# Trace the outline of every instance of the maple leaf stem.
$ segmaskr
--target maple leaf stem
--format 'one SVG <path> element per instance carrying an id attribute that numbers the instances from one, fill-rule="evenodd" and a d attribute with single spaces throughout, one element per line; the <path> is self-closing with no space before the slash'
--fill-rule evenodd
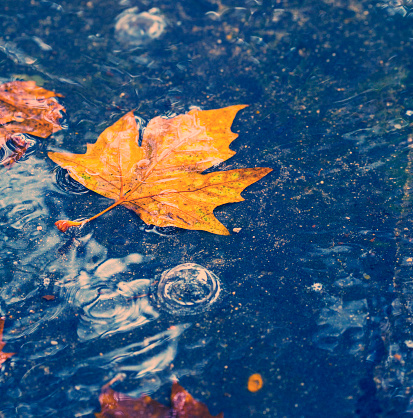
<path id="1" fill-rule="evenodd" d="M 82 222 L 85 223 L 89 222 L 99 217 L 105 213 L 109 211 L 115 207 L 121 204 L 125 199 L 126 198 L 122 198 L 118 200 L 110 206 L 108 207 L 104 210 L 88 219 Z"/>
<path id="2" fill-rule="evenodd" d="M 105 213 L 109 211 L 120 204 L 125 200 L 125 198 L 121 198 L 111 205 L 104 210 L 88 219 L 80 221 L 60 220 L 56 222 L 55 223 L 56 226 L 60 231 L 65 232 L 71 227 L 76 226 L 80 227 L 89 222 L 99 217 Z"/>

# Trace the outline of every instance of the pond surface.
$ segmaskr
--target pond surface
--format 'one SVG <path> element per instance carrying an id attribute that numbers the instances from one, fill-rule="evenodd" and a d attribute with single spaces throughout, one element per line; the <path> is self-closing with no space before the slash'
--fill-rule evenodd
<path id="1" fill-rule="evenodd" d="M 26 156 L 8 169 L 1 169 L 0 198 L 0 316 L 5 317 L 4 351 L 17 353 L 0 366 L 0 415 L 6 417 L 92 417 L 101 410 L 98 399 L 101 387 L 121 374 L 122 378 L 111 387 L 136 398 L 145 393 L 166 405 L 174 378 L 215 415 L 223 410 L 225 418 L 268 417 L 358 417 L 408 416 L 413 413 L 412 383 L 413 349 L 413 254 L 412 177 L 413 151 L 412 5 L 409 1 L 307 0 L 194 0 L 92 0 L 88 1 L 4 0 L 0 12 L 0 81 L 30 80 L 63 95 L 66 128 L 45 140 L 35 138 Z M 132 109 L 143 124 L 158 115 L 171 116 L 187 112 L 195 106 L 205 110 L 246 103 L 231 128 L 240 135 L 230 146 L 237 154 L 217 168 L 221 170 L 249 167 L 271 167 L 274 171 L 242 193 L 246 201 L 218 207 L 214 214 L 231 232 L 230 236 L 146 225 L 132 212 L 120 206 L 77 231 L 59 232 L 53 223 L 57 220 L 87 218 L 108 207 L 108 199 L 82 188 L 48 158 L 47 150 L 86 153 L 86 143 L 94 143 L 101 132 Z M 248 377 L 257 372 L 263 377 L 263 388 L 255 393 L 247 390 Z"/>

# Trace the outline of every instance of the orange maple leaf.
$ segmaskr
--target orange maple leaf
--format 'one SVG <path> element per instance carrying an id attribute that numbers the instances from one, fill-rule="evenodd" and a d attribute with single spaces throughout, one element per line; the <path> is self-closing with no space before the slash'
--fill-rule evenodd
<path id="1" fill-rule="evenodd" d="M 10 140 L 14 142 L 15 148 L 13 154 L 2 164 L 9 165 L 21 158 L 27 150 L 29 144 L 25 141 L 24 137 L 17 134 L 30 134 L 38 137 L 45 138 L 62 128 L 58 120 L 63 117 L 61 111 L 65 111 L 64 107 L 56 100 L 56 96 L 62 97 L 60 95 L 37 86 L 34 81 L 14 81 L 0 85 L 0 147 Z"/>
<path id="2" fill-rule="evenodd" d="M 15 353 L 4 353 L 2 350 L 6 343 L 3 342 L 2 339 L 3 332 L 5 319 L 4 318 L 0 318 L 0 364 L 4 363 L 8 358 L 12 357 Z"/>
<path id="3" fill-rule="evenodd" d="M 91 218 L 81 222 L 63 220 L 56 222 L 58 228 L 64 232 L 70 227 L 83 225 L 119 205 L 123 205 L 137 213 L 145 223 L 162 227 L 171 226 L 194 230 L 203 230 L 218 234 L 229 235 L 228 230 L 213 216 L 213 211 L 217 206 L 232 202 L 242 201 L 241 192 L 248 186 L 257 181 L 270 172 L 271 168 L 250 168 L 201 174 L 205 170 L 226 160 L 236 153 L 229 148 L 230 143 L 238 136 L 230 128 L 236 114 L 245 105 L 238 105 L 220 109 L 204 111 L 193 110 L 186 114 L 170 118 L 156 117 L 150 121 L 144 132 L 142 146 L 138 146 L 139 130 L 132 112 L 128 113 L 101 134 L 94 145 L 88 144 L 86 154 L 75 154 L 50 152 L 49 157 L 55 162 L 69 171 L 71 177 L 86 187 L 104 196 L 116 200 L 111 206 Z"/>
<path id="4" fill-rule="evenodd" d="M 100 413 L 95 413 L 95 418 L 113 418 L 117 417 L 132 418 L 142 417 L 149 418 L 168 418 L 172 417 L 179 418 L 225 418 L 222 412 L 214 417 L 210 414 L 206 405 L 196 400 L 181 386 L 175 381 L 172 386 L 171 401 L 171 408 L 167 407 L 145 395 L 137 399 L 128 396 L 114 391 L 107 385 L 103 386 L 99 399 L 102 409 Z"/>

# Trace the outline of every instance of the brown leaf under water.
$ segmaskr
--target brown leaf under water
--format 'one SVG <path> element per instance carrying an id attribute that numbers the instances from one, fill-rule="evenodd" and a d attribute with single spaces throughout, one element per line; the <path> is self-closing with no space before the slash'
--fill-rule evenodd
<path id="1" fill-rule="evenodd" d="M 59 120 L 62 116 L 61 111 L 65 111 L 64 107 L 55 99 L 60 95 L 37 86 L 34 81 L 14 81 L 0 85 L 0 147 L 10 140 L 14 142 L 15 152 L 2 164 L 10 165 L 22 157 L 26 151 L 29 145 L 20 134 L 30 134 L 38 137 L 45 138 L 49 136 L 53 133 L 62 129 Z"/>
<path id="2" fill-rule="evenodd" d="M 5 319 L 4 318 L 0 318 L 0 364 L 4 363 L 8 358 L 12 357 L 15 353 L 4 353 L 2 350 L 6 343 L 3 342 L 2 339 L 3 332 Z"/>
<path id="3" fill-rule="evenodd" d="M 246 106 L 239 105 L 208 111 L 192 110 L 188 113 L 171 118 L 156 117 L 150 121 L 144 132 L 141 146 L 139 146 L 139 130 L 132 111 L 128 113 L 101 134 L 95 144 L 88 144 L 86 154 L 75 154 L 50 152 L 49 157 L 55 162 L 69 171 L 71 177 L 86 187 L 104 196 L 115 200 L 114 204 L 98 214 L 82 222 L 76 222 L 64 220 L 55 223 L 62 232 L 73 226 L 80 226 L 119 205 L 123 205 L 137 213 L 145 223 L 162 227 L 171 226 L 194 230 L 204 230 L 215 234 L 229 235 L 228 229 L 215 218 L 213 212 L 216 207 L 227 203 L 243 201 L 241 193 L 246 187 L 257 181 L 270 172 L 271 168 L 249 168 L 200 174 L 206 170 L 226 160 L 236 153 L 229 148 L 230 143 L 238 136 L 230 129 L 237 112 Z"/>
<path id="4" fill-rule="evenodd" d="M 205 404 L 196 400 L 181 386 L 175 381 L 172 386 L 171 399 L 171 408 L 167 407 L 154 400 L 150 397 L 145 395 L 137 399 L 128 396 L 114 391 L 107 385 L 103 386 L 99 399 L 101 406 L 101 413 L 95 413 L 95 418 L 114 418 L 118 417 L 131 418 L 141 417 L 150 418 L 225 418 L 222 412 L 214 417 L 210 414 L 208 409 Z"/>

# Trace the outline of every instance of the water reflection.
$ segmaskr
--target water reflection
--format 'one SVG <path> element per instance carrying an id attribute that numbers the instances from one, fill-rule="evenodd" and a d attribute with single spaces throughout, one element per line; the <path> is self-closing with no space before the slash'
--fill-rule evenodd
<path id="1" fill-rule="evenodd" d="M 329 297 L 329 306 L 322 309 L 318 323 L 320 330 L 313 336 L 313 340 L 318 347 L 331 351 L 337 348 L 338 344 L 342 342 L 345 334 L 352 334 L 347 336 L 350 340 L 351 347 L 349 347 L 349 351 L 352 355 L 364 347 L 358 344 L 364 335 L 367 322 L 368 310 L 367 299 L 348 301 L 344 301 L 335 297 Z"/>
<path id="2" fill-rule="evenodd" d="M 170 366 L 177 354 L 179 338 L 190 324 L 166 324 L 154 322 L 160 316 L 148 295 L 152 277 L 142 277 L 140 266 L 153 258 L 134 252 L 125 246 L 127 256 L 118 258 L 110 257 L 107 247 L 99 243 L 87 229 L 81 230 L 72 238 L 58 232 L 54 226 L 55 219 L 64 213 L 64 200 L 72 197 L 60 191 L 55 182 L 55 174 L 40 160 L 33 156 L 14 165 L 12 170 L 3 170 L 0 191 L 0 237 L 1 259 L 0 314 L 8 317 L 5 338 L 8 346 L 17 353 L 5 366 L 14 370 L 1 376 L 5 397 L 0 398 L 0 412 L 8 417 L 21 416 L 80 416 L 92 413 L 95 407 L 89 400 L 97 398 L 101 385 L 120 372 L 125 373 L 127 381 L 133 382 L 130 394 L 139 396 L 143 392 L 151 392 L 173 378 Z M 51 300 L 42 299 L 43 295 L 54 295 Z"/>
<path id="3" fill-rule="evenodd" d="M 53 250 L 61 239 L 56 232 L 49 211 L 59 210 L 59 204 L 50 204 L 45 202 L 53 191 L 52 182 L 52 175 L 45 168 L 43 163 L 35 158 L 31 158 L 26 161 L 14 165 L 12 170 L 3 170 L 0 191 L 1 198 L 0 203 L 0 243 L 2 263 L 6 273 L 2 276 L 2 285 L 0 293 L 0 309 L 4 310 L 4 306 L 22 302 L 38 293 L 38 274 L 53 257 Z"/>
<path id="4" fill-rule="evenodd" d="M 408 26 L 382 21 L 387 13 L 398 23 L 410 22 L 402 17 L 411 7 L 411 1 L 349 2 L 278 2 L 248 1 L 236 8 L 213 1 L 164 3 L 162 7 L 172 24 L 156 39 L 163 25 L 151 17 L 138 26 L 136 11 L 121 23 L 120 11 L 134 5 L 132 1 L 61 2 L 65 10 L 51 2 L 35 2 L 25 11 L 9 1 L 3 13 L 5 37 L 0 46 L 4 77 L 25 72 L 50 82 L 70 100 L 72 126 L 79 134 L 57 140 L 55 145 L 79 151 L 86 140 L 93 143 L 101 126 L 138 105 L 146 118 L 192 105 L 208 108 L 221 104 L 249 102 L 251 118 L 240 119 L 240 130 L 247 137 L 241 158 L 257 167 L 259 159 L 280 167 L 280 176 L 264 191 L 260 186 L 259 216 L 245 209 L 236 213 L 244 233 L 224 240 L 181 231 L 167 238 L 156 228 L 111 236 L 106 230 L 93 235 L 85 228 L 70 239 L 56 232 L 52 223 L 72 207 L 67 188 L 58 189 L 41 161 L 31 158 L 2 173 L 0 213 L 1 282 L 0 311 L 7 316 L 7 349 L 18 354 L 3 366 L 0 411 L 6 416 L 92 416 L 101 385 L 122 371 L 129 395 L 152 392 L 171 378 L 173 362 L 175 376 L 203 371 L 199 383 L 214 395 L 211 377 L 219 376 L 218 391 L 226 394 L 216 402 L 225 405 L 231 416 L 354 416 L 359 378 L 368 376 L 374 388 L 364 404 L 372 403 L 376 383 L 390 395 L 380 395 L 382 410 L 396 413 L 403 408 L 387 408 L 384 401 L 410 389 L 411 349 L 411 248 L 399 252 L 397 268 L 405 269 L 405 285 L 392 289 L 394 240 L 363 234 L 359 231 L 391 232 L 404 187 L 400 182 L 405 161 L 412 110 Z M 240 316 L 202 312 L 189 330 L 176 321 L 192 321 L 192 317 L 174 316 L 191 310 L 210 290 L 202 285 L 187 288 L 185 283 L 154 288 L 153 299 L 147 299 L 148 279 L 142 272 L 141 248 L 156 255 L 159 264 L 174 265 L 190 260 L 216 265 L 231 292 L 226 309 Z M 240 365 L 251 373 L 268 370 L 264 390 L 251 402 L 243 395 Z M 251 293 L 250 284 L 263 284 L 262 292 Z M 54 302 L 41 299 L 44 293 L 56 295 Z M 23 32 L 38 39 L 18 41 Z M 137 262 L 121 257 L 134 252 Z M 392 302 L 396 291 L 400 296 L 399 306 Z M 409 221 L 397 228 L 413 230 Z M 411 212 L 411 202 L 406 201 L 406 212 Z M 141 238 L 145 245 L 130 245 Z M 127 328 L 118 329 L 121 317 Z M 366 408 L 368 418 L 376 415 Z"/>
<path id="5" fill-rule="evenodd" d="M 400 16 L 404 18 L 407 17 L 411 17 L 413 10 L 413 2 L 410 0 L 384 0 L 386 1 L 381 1 L 377 3 L 377 7 L 381 8 L 387 12 L 389 16 Z"/>
<path id="6" fill-rule="evenodd" d="M 130 372 L 134 372 L 133 378 L 138 378 L 148 373 L 152 373 L 164 370 L 175 358 L 177 347 L 177 338 L 189 327 L 189 323 L 170 327 L 170 328 L 155 335 L 146 337 L 140 342 L 135 342 L 113 350 L 103 355 L 89 358 L 87 363 L 79 365 L 79 368 L 87 366 L 88 367 L 95 365 L 100 367 L 111 368 L 116 365 L 116 371 Z"/>
<path id="7" fill-rule="evenodd" d="M 139 279 L 128 282 L 123 280 L 121 273 L 127 272 L 129 264 L 142 262 L 143 257 L 138 254 L 132 254 L 122 259 L 110 259 L 101 264 L 92 274 L 82 271 L 74 281 L 69 281 L 64 285 L 68 290 L 67 300 L 71 304 L 82 309 L 77 332 L 80 340 L 87 340 L 114 333 L 128 331 L 158 317 L 158 313 L 152 308 L 148 301 L 148 292 L 150 280 L 144 279 Z"/>

